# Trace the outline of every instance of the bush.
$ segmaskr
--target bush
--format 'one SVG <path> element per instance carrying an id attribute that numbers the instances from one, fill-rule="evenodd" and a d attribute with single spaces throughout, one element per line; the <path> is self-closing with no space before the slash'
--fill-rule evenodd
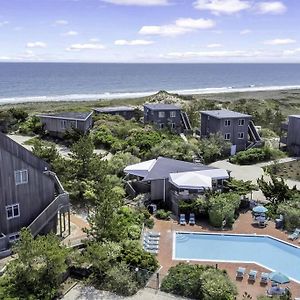
<path id="1" fill-rule="evenodd" d="M 193 299 L 216 300 L 233 300 L 237 294 L 237 288 L 231 281 L 225 271 L 208 266 L 196 265 L 189 265 L 185 263 L 181 263 L 176 266 L 169 269 L 169 273 L 164 279 L 161 286 L 161 290 L 165 292 Z"/>
<path id="2" fill-rule="evenodd" d="M 300 201 L 299 197 L 296 197 L 291 200 L 285 203 L 279 204 L 277 211 L 278 214 L 282 214 L 284 217 L 284 226 L 286 230 L 292 231 L 296 228 L 300 228 Z"/>
<path id="3" fill-rule="evenodd" d="M 34 116 L 33 116 L 29 118 L 26 121 L 20 125 L 19 129 L 19 133 L 27 135 L 33 135 L 35 134 L 44 135 L 44 132 L 43 125 L 38 117 Z"/>
<path id="4" fill-rule="evenodd" d="M 156 217 L 156 218 L 164 220 L 169 220 L 171 215 L 171 212 L 169 211 L 165 211 L 164 209 L 161 209 L 157 210 L 155 215 Z"/>

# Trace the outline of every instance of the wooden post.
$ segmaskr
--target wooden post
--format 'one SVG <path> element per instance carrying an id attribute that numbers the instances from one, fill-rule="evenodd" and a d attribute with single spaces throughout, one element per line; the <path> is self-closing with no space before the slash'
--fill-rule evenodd
<path id="1" fill-rule="evenodd" d="M 63 212 L 63 230 L 65 233 L 66 229 L 66 221 L 65 219 L 66 215 L 65 217 L 65 212 Z"/>
<path id="2" fill-rule="evenodd" d="M 70 213 L 70 208 L 68 211 L 68 234 L 71 235 L 71 228 Z"/>
<path id="3" fill-rule="evenodd" d="M 62 222 L 61 217 L 61 213 L 59 210 L 59 218 L 60 232 L 60 236 L 62 236 Z"/>

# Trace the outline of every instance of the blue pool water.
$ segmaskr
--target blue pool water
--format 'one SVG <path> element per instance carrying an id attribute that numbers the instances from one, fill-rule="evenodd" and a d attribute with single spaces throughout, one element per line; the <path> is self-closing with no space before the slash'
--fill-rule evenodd
<path id="1" fill-rule="evenodd" d="M 186 233 L 177 232 L 174 243 L 173 256 L 174 259 L 190 260 L 217 261 L 248 262 L 254 262 L 271 270 L 281 272 L 300 283 L 300 248 L 293 246 L 267 236 L 234 235 Z"/>

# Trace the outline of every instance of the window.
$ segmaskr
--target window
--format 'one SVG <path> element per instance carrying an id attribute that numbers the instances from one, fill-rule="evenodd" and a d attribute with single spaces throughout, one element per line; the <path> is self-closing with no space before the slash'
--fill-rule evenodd
<path id="1" fill-rule="evenodd" d="M 159 111 L 158 115 L 160 119 L 161 118 L 164 118 L 165 116 L 165 112 L 163 111 Z"/>
<path id="2" fill-rule="evenodd" d="M 176 111 L 171 111 L 170 113 L 170 117 L 173 118 L 177 117 L 176 116 Z"/>
<path id="3" fill-rule="evenodd" d="M 164 124 L 162 123 L 160 123 L 159 126 L 160 129 L 163 129 L 164 128 Z"/>
<path id="4" fill-rule="evenodd" d="M 243 119 L 239 119 L 238 122 L 238 126 L 244 126 L 245 122 L 245 120 Z"/>
<path id="5" fill-rule="evenodd" d="M 61 129 L 66 129 L 67 127 L 67 121 L 65 120 L 61 120 L 60 123 Z"/>
<path id="6" fill-rule="evenodd" d="M 20 215 L 19 208 L 19 204 L 15 204 L 7 206 L 6 205 L 6 210 L 7 218 L 8 220 L 14 218 L 19 217 Z"/>
<path id="7" fill-rule="evenodd" d="M 71 128 L 77 128 L 77 121 L 71 121 L 70 124 Z"/>
<path id="8" fill-rule="evenodd" d="M 10 234 L 9 236 L 9 240 L 12 244 L 13 243 L 18 240 L 19 240 L 20 236 L 20 235 L 17 231 L 17 233 Z"/>
<path id="9" fill-rule="evenodd" d="M 231 134 L 230 133 L 226 133 L 224 136 L 225 141 L 226 140 L 230 140 L 231 136 Z"/>
<path id="10" fill-rule="evenodd" d="M 238 132 L 238 139 L 244 139 L 244 132 Z"/>
<path id="11" fill-rule="evenodd" d="M 28 183 L 28 171 L 26 170 L 19 170 L 15 171 L 15 184 L 17 185 L 24 184 Z"/>
<path id="12" fill-rule="evenodd" d="M 231 120 L 225 120 L 224 123 L 225 126 L 230 126 L 231 124 Z"/>
<path id="13" fill-rule="evenodd" d="M 175 129 L 175 123 L 171 123 L 171 128 L 174 129 Z"/>

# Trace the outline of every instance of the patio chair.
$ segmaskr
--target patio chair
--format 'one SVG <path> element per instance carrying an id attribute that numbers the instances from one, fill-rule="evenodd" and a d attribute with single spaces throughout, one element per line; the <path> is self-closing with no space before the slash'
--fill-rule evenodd
<path id="1" fill-rule="evenodd" d="M 245 270 L 247 270 L 243 267 L 239 267 L 236 272 L 236 278 L 243 278 L 245 274 Z"/>
<path id="2" fill-rule="evenodd" d="M 257 272 L 256 270 L 250 270 L 249 274 L 248 275 L 248 280 L 251 281 L 255 281 L 256 280 Z"/>
<path id="3" fill-rule="evenodd" d="M 298 228 L 296 228 L 294 232 L 290 235 L 289 234 L 288 239 L 293 240 L 295 240 L 299 238 L 300 234 L 300 229 Z"/>
<path id="4" fill-rule="evenodd" d="M 263 284 L 267 284 L 269 279 L 269 273 L 263 272 L 262 271 L 261 275 L 260 279 L 261 277 L 260 283 Z"/>
<path id="5" fill-rule="evenodd" d="M 189 222 L 190 225 L 195 225 L 195 214 L 194 213 L 190 213 Z"/>
<path id="6" fill-rule="evenodd" d="M 179 221 L 180 225 L 186 225 L 186 221 L 185 214 L 180 214 L 180 218 Z"/>

